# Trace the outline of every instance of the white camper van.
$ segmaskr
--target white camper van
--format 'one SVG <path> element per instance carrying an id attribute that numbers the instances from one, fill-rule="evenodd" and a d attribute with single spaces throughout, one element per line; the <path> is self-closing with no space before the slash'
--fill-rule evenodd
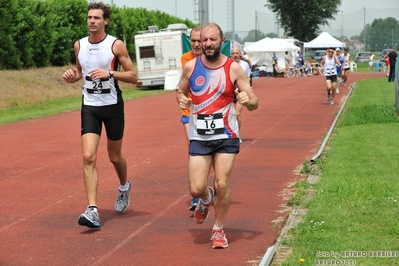
<path id="1" fill-rule="evenodd" d="M 176 72 L 181 74 L 182 68 L 181 61 L 181 57 L 183 53 L 183 34 L 189 35 L 188 27 L 184 24 L 171 24 L 165 29 L 159 30 L 157 26 L 149 26 L 147 30 L 138 32 L 138 33 L 135 37 L 135 43 L 138 78 L 137 87 L 163 87 L 165 83 L 165 77 L 168 72 Z"/>

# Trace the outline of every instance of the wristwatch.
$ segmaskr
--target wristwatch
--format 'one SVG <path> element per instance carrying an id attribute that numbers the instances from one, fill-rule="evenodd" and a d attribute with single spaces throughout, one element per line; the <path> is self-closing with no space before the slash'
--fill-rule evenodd
<path id="1" fill-rule="evenodd" d="M 113 70 L 109 70 L 109 78 L 112 78 L 114 74 Z"/>

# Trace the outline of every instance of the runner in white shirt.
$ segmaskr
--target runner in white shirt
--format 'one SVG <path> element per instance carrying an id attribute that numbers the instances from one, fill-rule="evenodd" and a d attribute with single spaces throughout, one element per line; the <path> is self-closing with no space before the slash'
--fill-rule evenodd
<path id="1" fill-rule="evenodd" d="M 374 56 L 374 54 L 371 54 L 369 58 L 369 70 L 373 71 Z"/>
<path id="2" fill-rule="evenodd" d="M 327 88 L 327 101 L 331 104 L 329 105 L 334 105 L 334 98 L 336 93 L 335 89 L 337 81 L 337 70 L 336 66 L 341 64 L 336 54 L 335 53 L 334 48 L 329 48 L 327 51 L 327 55 L 323 56 L 321 63 L 323 70 L 324 75 Z"/>
<path id="3" fill-rule="evenodd" d="M 343 63 L 343 67 L 342 80 L 341 85 L 346 86 L 347 86 L 346 83 L 348 79 L 350 67 L 350 65 L 352 61 L 350 54 L 348 52 L 348 48 L 344 48 L 344 51 L 342 57 L 344 62 Z"/>
<path id="4" fill-rule="evenodd" d="M 63 74 L 64 80 L 68 83 L 73 83 L 83 79 L 83 97 L 81 111 L 81 139 L 83 159 L 83 174 L 88 204 L 87 210 L 78 217 L 78 225 L 96 228 L 101 226 L 97 203 L 99 177 L 97 171 L 97 153 L 103 124 L 107 135 L 107 151 L 109 160 L 113 165 L 118 178 L 119 188 L 115 208 L 116 213 L 121 213 L 125 211 L 130 202 L 129 194 L 132 186 L 127 177 L 127 163 L 122 153 L 122 145 L 125 122 L 124 105 L 122 94 L 118 84 L 119 81 L 134 84 L 138 81 L 134 66 L 129 55 L 125 44 L 120 40 L 106 33 L 107 27 L 111 17 L 112 11 L 110 7 L 101 2 L 97 3 L 93 2 L 88 5 L 87 18 L 88 36 L 75 42 L 74 47 L 76 58 L 76 67 L 66 70 Z"/>
<path id="5" fill-rule="evenodd" d="M 231 58 L 233 59 L 238 63 L 239 63 L 243 70 L 249 83 L 252 83 L 250 82 L 251 76 L 251 71 L 249 66 L 248 63 L 241 59 L 240 55 L 241 55 L 240 47 L 233 47 L 231 51 Z M 244 106 L 237 101 L 235 103 L 236 114 L 239 130 L 241 127 L 241 123 L 242 119 L 241 118 L 241 114 L 243 107 Z M 242 142 L 241 138 L 240 137 L 240 142 Z"/>

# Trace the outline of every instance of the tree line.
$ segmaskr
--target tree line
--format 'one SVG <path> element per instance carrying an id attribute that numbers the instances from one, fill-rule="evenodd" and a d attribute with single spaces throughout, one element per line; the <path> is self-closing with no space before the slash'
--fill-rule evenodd
<path id="1" fill-rule="evenodd" d="M 75 63 L 75 57 L 73 45 L 76 40 L 88 35 L 87 22 L 87 13 L 88 1 L 84 0 L 0 0 L 0 16 L 3 20 L 0 24 L 0 69 L 25 69 L 37 67 L 56 66 L 62 66 Z M 135 53 L 134 37 L 138 31 L 146 30 L 151 25 L 157 25 L 160 29 L 165 28 L 170 24 L 177 23 L 183 23 L 190 27 L 196 26 L 192 21 L 177 18 L 161 11 L 147 10 L 143 8 L 133 8 L 112 6 L 113 13 L 108 28 L 108 33 L 126 42 L 128 51 L 133 60 Z"/>
<path id="2" fill-rule="evenodd" d="M 286 35 L 290 36 L 303 42 L 308 42 L 317 37 L 320 32 L 323 25 L 329 25 L 328 21 L 335 18 L 339 12 L 339 8 L 341 4 L 342 0 L 310 0 L 306 1 L 300 0 L 287 0 L 283 1 L 279 0 L 267 0 L 266 6 L 277 15 L 279 24 L 284 30 Z M 372 50 L 376 48 L 390 48 L 399 44 L 399 23 L 397 19 L 393 17 L 374 19 L 371 24 L 366 24 L 364 29 L 360 32 L 358 36 L 351 36 L 350 39 L 355 40 L 359 40 L 367 45 L 364 49 Z M 339 38 L 336 39 L 347 40 L 347 37 Z"/>

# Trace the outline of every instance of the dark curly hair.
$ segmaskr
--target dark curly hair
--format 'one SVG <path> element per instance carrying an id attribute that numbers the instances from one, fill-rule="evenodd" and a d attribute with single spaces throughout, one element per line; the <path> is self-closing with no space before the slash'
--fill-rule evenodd
<path id="1" fill-rule="evenodd" d="M 95 9 L 99 9 L 103 11 L 103 19 L 108 19 L 110 20 L 112 15 L 112 11 L 110 7 L 102 2 L 91 2 L 88 7 L 88 11 L 91 10 Z M 105 27 L 106 29 L 108 25 L 106 25 Z"/>

